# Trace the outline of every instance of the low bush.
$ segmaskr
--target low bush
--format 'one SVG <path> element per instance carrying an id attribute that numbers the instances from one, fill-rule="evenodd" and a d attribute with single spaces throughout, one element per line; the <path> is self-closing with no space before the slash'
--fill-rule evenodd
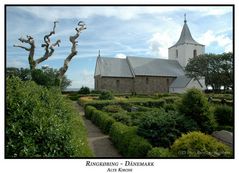
<path id="1" fill-rule="evenodd" d="M 123 110 L 120 105 L 108 105 L 104 107 L 103 108 L 102 110 L 106 112 L 112 113 L 116 113 L 122 111 L 123 111 Z"/>
<path id="2" fill-rule="evenodd" d="M 102 91 L 100 94 L 99 99 L 102 100 L 110 100 L 114 99 L 114 98 L 113 94 L 109 91 Z"/>
<path id="3" fill-rule="evenodd" d="M 223 105 L 218 105 L 215 107 L 214 114 L 216 119 L 219 124 L 220 125 L 226 126 L 225 125 L 229 126 L 233 126 L 233 110 L 231 106 Z"/>
<path id="4" fill-rule="evenodd" d="M 117 122 L 113 124 L 110 130 L 110 134 L 109 132 L 112 141 L 116 147 L 123 156 L 127 156 L 128 154 L 128 147 L 132 138 L 136 136 L 136 127 L 130 127 L 119 122 Z"/>
<path id="5" fill-rule="evenodd" d="M 171 114 L 175 114 L 172 111 L 170 115 L 162 109 L 159 111 L 145 112 L 145 116 L 142 118 L 140 123 L 139 124 L 137 133 L 150 141 L 153 146 L 168 147 L 173 143 L 176 138 L 180 135 L 180 131 L 176 128 L 176 122 L 174 118 Z"/>
<path id="6" fill-rule="evenodd" d="M 103 112 L 99 110 L 93 110 L 92 113 L 91 119 L 93 123 L 97 125 L 104 133 L 108 134 L 112 125 L 115 121 L 115 120 L 106 113 Z"/>
<path id="7" fill-rule="evenodd" d="M 48 89 L 37 84 L 31 81 L 24 82 L 17 78 L 13 77 L 11 78 L 7 78 L 6 83 L 6 146 L 6 158 L 19 157 L 73 157 L 71 156 L 80 157 L 85 157 L 92 156 L 92 153 L 87 143 L 86 130 L 81 119 L 80 118 L 78 112 L 73 108 L 71 103 L 66 100 L 61 94 L 60 90 Z"/>
<path id="8" fill-rule="evenodd" d="M 215 118 L 206 98 L 201 91 L 193 88 L 193 89 L 188 90 L 184 95 L 182 99 L 181 104 L 179 104 L 179 112 L 187 117 L 188 117 L 196 121 L 201 130 L 202 131 L 208 133 L 212 133 L 215 129 L 217 125 Z"/>
<path id="9" fill-rule="evenodd" d="M 182 137 L 178 138 L 174 143 L 171 148 L 171 152 L 176 156 L 181 157 L 205 157 L 203 158 L 210 157 L 232 157 L 233 155 L 231 148 L 222 143 L 217 141 L 216 139 L 209 135 L 207 135 L 201 132 L 191 132 L 187 134 L 183 134 Z"/>
<path id="10" fill-rule="evenodd" d="M 120 122 L 126 125 L 131 126 L 132 125 L 131 118 L 126 112 L 120 112 L 112 114 L 112 117 L 118 122 Z"/>
<path id="11" fill-rule="evenodd" d="M 130 141 L 128 148 L 127 156 L 132 157 L 143 157 L 147 155 L 148 151 L 152 149 L 152 145 L 145 139 L 141 137 L 135 135 Z"/>
<path id="12" fill-rule="evenodd" d="M 150 150 L 149 151 L 147 154 L 147 157 L 172 157 L 172 155 L 169 150 L 168 148 L 156 147 L 155 147 Z"/>
<path id="13" fill-rule="evenodd" d="M 86 106 L 85 109 L 85 116 L 87 119 L 91 119 L 92 114 L 95 109 L 96 111 L 96 108 L 92 106 Z"/>
<path id="14" fill-rule="evenodd" d="M 148 141 L 141 137 L 140 137 L 136 134 L 137 128 L 135 127 L 130 127 L 121 123 L 117 122 L 113 124 L 110 130 L 110 136 L 112 141 L 116 147 L 120 152 L 123 156 L 130 157 L 143 157 L 147 155 L 147 153 L 152 147 L 149 143 Z"/>

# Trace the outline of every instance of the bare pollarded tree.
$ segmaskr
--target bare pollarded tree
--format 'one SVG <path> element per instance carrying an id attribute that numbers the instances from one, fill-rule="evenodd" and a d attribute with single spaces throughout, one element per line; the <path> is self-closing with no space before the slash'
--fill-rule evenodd
<path id="1" fill-rule="evenodd" d="M 44 44 L 40 45 L 45 48 L 45 52 L 43 56 L 35 60 L 34 58 L 35 48 L 35 42 L 33 37 L 29 35 L 25 36 L 27 37 L 25 38 L 22 37 L 18 39 L 20 42 L 29 44 L 30 46 L 31 47 L 26 47 L 22 45 L 13 45 L 14 47 L 18 47 L 23 49 L 29 52 L 28 58 L 30 69 L 31 71 L 35 70 L 37 65 L 51 57 L 55 50 L 56 49 L 54 49 L 57 45 L 59 48 L 61 40 L 57 40 L 55 43 L 51 43 L 50 37 L 55 33 L 56 24 L 59 22 L 55 21 L 54 22 L 54 23 L 52 31 L 50 31 L 50 33 L 44 36 Z M 68 64 L 77 53 L 76 47 L 78 42 L 77 39 L 80 35 L 80 32 L 86 29 L 86 26 L 84 22 L 82 21 L 80 21 L 75 29 L 76 30 L 76 34 L 74 36 L 70 36 L 69 39 L 72 45 L 70 54 L 65 59 L 63 67 L 62 66 L 59 70 L 58 77 L 60 81 L 59 85 L 60 84 L 63 77 L 68 68 Z"/>

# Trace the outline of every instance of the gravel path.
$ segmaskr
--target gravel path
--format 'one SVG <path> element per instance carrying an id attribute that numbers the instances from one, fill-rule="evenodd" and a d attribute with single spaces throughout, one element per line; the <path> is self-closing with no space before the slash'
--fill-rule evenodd
<path id="1" fill-rule="evenodd" d="M 82 117 L 85 124 L 86 130 L 87 128 L 88 141 L 92 150 L 94 153 L 95 157 L 122 157 L 115 148 L 110 140 L 108 135 L 103 134 L 99 128 L 93 124 L 90 120 L 86 119 L 84 115 L 84 111 L 82 107 L 76 102 L 74 102 L 75 107 L 79 110 L 80 114 Z"/>

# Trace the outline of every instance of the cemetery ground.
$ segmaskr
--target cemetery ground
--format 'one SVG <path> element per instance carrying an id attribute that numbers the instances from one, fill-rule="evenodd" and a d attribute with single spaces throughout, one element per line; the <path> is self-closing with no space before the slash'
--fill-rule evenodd
<path id="1" fill-rule="evenodd" d="M 84 96 L 77 93 L 67 93 L 63 94 L 58 90 L 54 88 L 48 88 L 38 85 L 31 81 L 23 81 L 18 78 L 13 77 L 6 80 L 6 103 L 5 158 L 67 158 L 74 157 L 78 158 L 99 157 L 119 157 L 142 158 L 148 157 L 155 158 L 212 158 L 234 158 L 233 145 L 234 120 L 233 109 L 233 95 L 229 94 L 213 94 L 207 95 L 196 89 L 192 89 L 183 94 L 177 94 L 161 93 L 153 95 L 139 95 L 135 96 L 127 95 L 122 95 L 114 96 L 110 92 L 90 93 Z"/>
<path id="2" fill-rule="evenodd" d="M 231 94 L 205 94 L 195 89 L 191 89 L 185 94 L 171 94 L 167 93 L 148 96 L 144 95 L 133 96 L 127 95 L 110 96 L 109 98 L 100 99 L 101 95 L 94 95 L 83 96 L 75 93 L 67 96 L 76 101 L 85 109 L 85 117 L 99 127 L 104 134 L 109 135 L 110 139 L 123 157 L 158 157 L 163 158 L 174 157 L 203 158 L 216 157 L 229 158 L 233 157 L 233 153 L 232 149 L 233 145 L 233 98 Z M 106 91 L 103 95 L 107 95 Z"/>

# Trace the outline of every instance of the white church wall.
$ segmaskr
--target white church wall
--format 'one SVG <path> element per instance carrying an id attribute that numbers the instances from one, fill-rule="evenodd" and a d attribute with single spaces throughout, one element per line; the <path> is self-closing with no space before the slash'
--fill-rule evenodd
<path id="1" fill-rule="evenodd" d="M 194 50 L 196 50 L 197 54 L 197 55 L 204 54 L 205 50 L 205 46 L 200 45 L 184 44 L 182 45 L 173 47 L 168 49 L 168 55 L 169 59 L 176 60 L 179 62 L 182 67 L 186 67 L 187 64 L 189 59 L 192 58 L 193 58 Z M 177 50 L 178 52 L 178 57 L 176 54 Z"/>

